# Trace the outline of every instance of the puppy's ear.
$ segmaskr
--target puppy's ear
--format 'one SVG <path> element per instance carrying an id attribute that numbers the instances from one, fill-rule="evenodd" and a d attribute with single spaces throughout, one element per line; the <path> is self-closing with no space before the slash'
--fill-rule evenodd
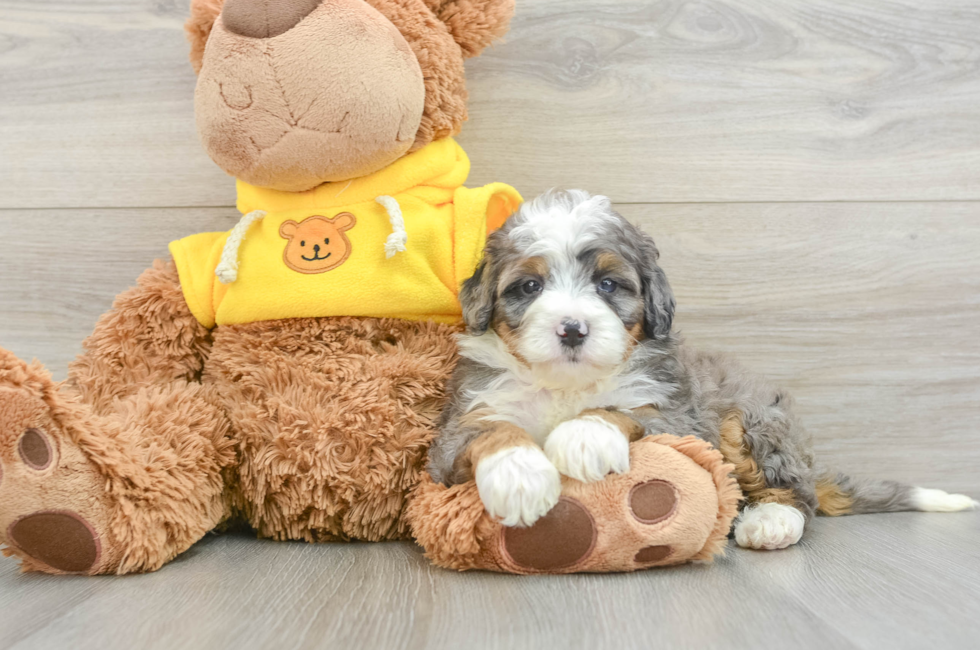
<path id="1" fill-rule="evenodd" d="M 664 272 L 657 263 L 659 252 L 652 238 L 642 231 L 638 231 L 642 256 L 641 260 L 644 306 L 644 332 L 649 338 L 654 339 L 666 337 L 670 333 L 675 311 L 676 302 L 671 288 Z"/>
<path id="2" fill-rule="evenodd" d="M 496 279 L 491 265 L 492 261 L 489 251 L 478 266 L 474 274 L 463 283 L 459 296 L 462 307 L 464 321 L 472 334 L 480 335 L 486 332 L 492 319 L 496 301 Z"/>

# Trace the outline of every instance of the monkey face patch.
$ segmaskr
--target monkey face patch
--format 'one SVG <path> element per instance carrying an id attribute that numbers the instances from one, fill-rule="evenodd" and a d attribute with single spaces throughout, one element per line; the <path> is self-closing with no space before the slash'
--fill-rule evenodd
<path id="1" fill-rule="evenodd" d="M 332 270 L 345 262 L 351 253 L 351 244 L 345 233 L 356 225 L 355 215 L 345 211 L 331 219 L 321 216 L 311 216 L 298 223 L 291 220 L 284 222 L 280 228 L 279 235 L 288 241 L 283 255 L 284 263 L 293 270 L 305 274 L 316 274 Z"/>

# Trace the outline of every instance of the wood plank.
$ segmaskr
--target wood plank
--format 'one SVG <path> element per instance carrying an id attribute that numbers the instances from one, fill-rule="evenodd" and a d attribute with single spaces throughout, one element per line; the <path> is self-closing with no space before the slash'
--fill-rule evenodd
<path id="1" fill-rule="evenodd" d="M 844 204 L 621 206 L 622 211 L 654 236 L 662 252 L 661 262 L 676 292 L 679 305 L 676 326 L 692 345 L 725 351 L 793 392 L 804 423 L 814 436 L 819 458 L 831 467 L 855 473 L 980 494 L 980 477 L 975 469 L 980 458 L 980 262 L 980 204 Z"/>
<path id="2" fill-rule="evenodd" d="M 0 156 L 0 194 L 4 195 L 3 207 L 233 206 L 235 183 L 211 162 L 199 144 L 193 114 L 194 74 L 187 59 L 189 49 L 181 27 L 188 13 L 189 0 L 154 2 L 143 0 L 87 0 L 83 3 L 61 0 L 0 0 L 0 38 L 6 43 L 0 55 L 3 96 L 0 106 L 0 140 L 5 155 Z"/>
<path id="3" fill-rule="evenodd" d="M 620 206 L 623 212 L 655 236 L 679 302 L 677 326 L 691 344 L 731 352 L 752 368 L 773 378 L 796 395 L 799 409 L 825 464 L 851 472 L 980 494 L 980 302 L 980 205 L 973 203 L 829 204 L 777 204 Z M 60 377 L 101 313 L 158 256 L 166 255 L 166 242 L 191 232 L 231 228 L 237 217 L 226 209 L 174 209 L 170 210 L 0 211 L 0 344 L 25 358 L 39 357 Z M 71 244 L 67 252 L 51 243 L 52 232 Z"/>
<path id="4" fill-rule="evenodd" d="M 508 39 L 469 65 L 472 116 L 461 139 L 474 161 L 473 182 L 508 181 L 530 196 L 552 186 L 582 186 L 631 202 L 980 199 L 980 40 L 980 11 L 973 0 L 868 0 L 850 4 L 827 0 L 793 3 L 764 0 L 719 0 L 715 2 L 592 0 L 539 0 L 521 3 Z M 206 158 L 198 143 L 192 113 L 193 78 L 180 29 L 188 1 L 100 0 L 87 2 L 0 0 L 0 36 L 7 44 L 0 56 L 5 95 L 0 103 L 0 190 L 5 207 L 222 206 L 233 204 L 233 183 Z"/>
<path id="5" fill-rule="evenodd" d="M 409 543 L 311 545 L 256 541 L 245 535 L 211 536 L 157 574 L 103 579 L 16 575 L 14 561 L 0 560 L 0 647 L 9 648 L 222 648 L 354 648 L 503 650 L 590 647 L 638 648 L 680 647 L 748 649 L 787 648 L 972 648 L 976 641 L 967 623 L 980 614 L 980 565 L 973 547 L 980 525 L 978 514 L 902 514 L 817 520 L 800 546 L 780 552 L 752 552 L 731 547 L 727 556 L 711 566 L 686 566 L 631 574 L 521 577 L 483 573 L 461 574 L 432 567 Z"/>
<path id="6" fill-rule="evenodd" d="M 783 590 L 788 598 L 800 604 L 859 648 L 968 648 L 976 645 L 975 633 L 967 622 L 976 620 L 980 612 L 980 562 L 973 546 L 980 529 L 980 516 L 976 513 L 939 514 L 906 513 L 852 517 L 845 520 L 817 520 L 800 546 L 788 554 L 738 553 L 732 556 L 742 564 L 739 573 L 765 573 L 772 589 Z"/>
<path id="7" fill-rule="evenodd" d="M 170 241 L 198 232 L 230 230 L 241 216 L 232 208 L 185 208 L 173 209 L 38 210 L 0 210 L 0 345 L 27 359 L 38 357 L 61 379 L 66 375 L 68 363 L 81 351 L 81 342 L 92 330 L 99 316 L 109 309 L 115 296 L 135 283 L 137 277 L 157 259 L 169 257 L 167 246 Z"/>
<path id="8" fill-rule="evenodd" d="M 892 0 L 780 2 L 776 0 L 720 0 L 711 2 L 619 0 L 538 0 L 520 4 L 519 17 L 505 44 L 469 67 L 473 80 L 471 121 L 461 140 L 476 160 L 474 181 L 519 179 L 521 190 L 533 194 L 553 186 L 582 187 L 606 194 L 621 202 L 651 202 L 977 199 L 980 166 L 980 7 L 971 0 Z"/>
<path id="9" fill-rule="evenodd" d="M 6 647 L 54 647 L 69 640 L 74 648 L 259 648 L 282 644 L 290 648 L 447 649 L 470 647 L 502 650 L 575 647 L 615 647 L 629 650 L 669 646 L 681 639 L 697 642 L 695 647 L 771 648 L 777 639 L 789 640 L 795 648 L 851 647 L 838 633 L 797 604 L 783 602 L 782 589 L 762 589 L 759 576 L 736 579 L 737 562 L 726 561 L 712 567 L 692 566 L 634 575 L 520 577 L 482 573 L 459 574 L 430 566 L 415 546 L 406 543 L 305 545 L 255 541 L 226 535 L 199 543 L 190 556 L 153 575 L 102 580 L 10 575 L 10 560 L 0 564 L 0 584 L 11 585 L 19 600 L 0 595 L 9 615 L 2 637 L 21 642 Z M 18 610 L 40 604 L 30 592 L 43 593 L 57 583 L 68 594 L 87 588 L 85 582 L 102 584 L 84 599 L 67 600 L 63 610 L 37 626 L 37 616 L 17 616 Z M 112 616 L 112 636 L 103 636 L 107 616 Z M 723 594 L 723 605 L 703 593 Z M 767 623 L 773 612 L 780 610 L 780 619 Z M 44 606 L 59 607 L 49 599 Z"/>

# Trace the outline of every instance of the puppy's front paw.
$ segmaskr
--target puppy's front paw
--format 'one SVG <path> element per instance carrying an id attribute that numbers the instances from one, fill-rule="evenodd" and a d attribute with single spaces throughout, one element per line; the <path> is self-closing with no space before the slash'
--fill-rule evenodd
<path id="1" fill-rule="evenodd" d="M 735 538 L 738 545 L 744 548 L 773 550 L 785 548 L 798 542 L 802 536 L 805 520 L 802 512 L 793 507 L 776 503 L 765 503 L 757 506 L 746 508 L 737 519 L 735 526 Z"/>
<path id="2" fill-rule="evenodd" d="M 599 481 L 611 472 L 622 473 L 629 471 L 629 442 L 619 428 L 599 417 L 588 416 L 564 422 L 556 427 L 549 435 L 545 444 L 545 453 L 560 473 L 583 482 Z"/>
<path id="3" fill-rule="evenodd" d="M 497 452 L 479 461 L 476 470 L 476 481 L 479 494 L 488 513 L 492 516 L 500 519 L 504 526 L 529 526 L 550 511 L 559 500 L 561 485 L 559 473 L 541 450 L 534 447 L 511 447 Z"/>

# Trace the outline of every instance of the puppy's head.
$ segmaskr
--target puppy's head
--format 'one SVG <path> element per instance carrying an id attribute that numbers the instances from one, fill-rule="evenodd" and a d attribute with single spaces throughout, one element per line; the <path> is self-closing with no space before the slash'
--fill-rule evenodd
<path id="1" fill-rule="evenodd" d="M 595 380 L 619 367 L 638 340 L 669 336 L 675 303 L 665 275 L 657 264 L 659 253 L 652 239 L 613 210 L 607 197 L 593 196 L 583 191 L 551 192 L 525 204 L 504 226 L 489 237 L 484 258 L 473 277 L 465 282 L 460 295 L 464 318 L 471 334 L 479 335 L 491 329 L 505 342 L 511 354 L 553 380 Z"/>

